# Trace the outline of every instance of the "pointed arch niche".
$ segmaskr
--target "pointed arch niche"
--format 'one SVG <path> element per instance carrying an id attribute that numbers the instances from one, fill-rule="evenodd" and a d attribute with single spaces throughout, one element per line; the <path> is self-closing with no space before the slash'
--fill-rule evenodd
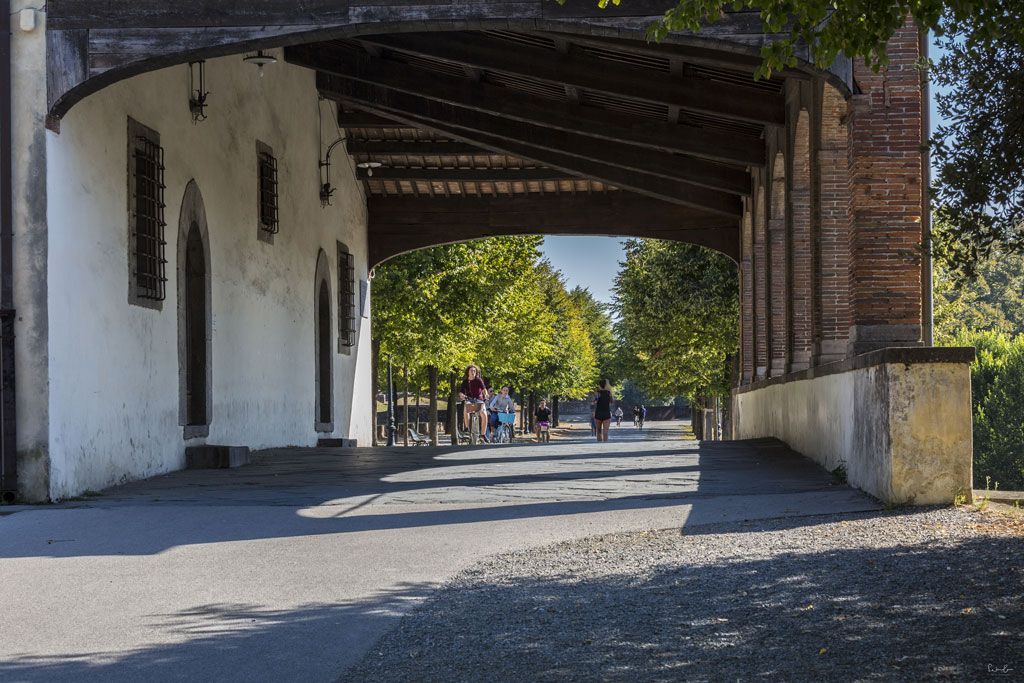
<path id="1" fill-rule="evenodd" d="M 177 294 L 179 378 L 179 423 L 183 428 L 183 438 L 188 439 L 208 436 L 212 417 L 212 302 L 209 236 L 203 197 L 194 178 L 186 186 L 180 213 L 177 246 Z"/>
<path id="2" fill-rule="evenodd" d="M 314 292 L 314 346 L 315 368 L 315 430 L 320 433 L 330 433 L 334 431 L 333 408 L 333 348 L 332 339 L 330 272 L 328 258 L 324 250 L 320 249 L 317 256 Z"/>

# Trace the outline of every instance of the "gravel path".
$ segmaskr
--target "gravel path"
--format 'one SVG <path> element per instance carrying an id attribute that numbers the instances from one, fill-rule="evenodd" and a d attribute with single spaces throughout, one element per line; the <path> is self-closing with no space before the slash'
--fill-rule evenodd
<path id="1" fill-rule="evenodd" d="M 815 680 L 1019 679 L 1024 672 L 1024 525 L 1020 520 L 962 507 L 778 520 L 604 536 L 496 556 L 457 577 L 382 639 L 342 681 L 540 681 Z"/>

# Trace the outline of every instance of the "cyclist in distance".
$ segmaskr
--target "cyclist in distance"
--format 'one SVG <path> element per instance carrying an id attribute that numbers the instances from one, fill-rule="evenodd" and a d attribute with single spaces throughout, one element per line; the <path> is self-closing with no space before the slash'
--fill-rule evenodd
<path id="1" fill-rule="evenodd" d="M 492 439 L 494 434 L 499 427 L 499 413 L 512 413 L 515 411 L 514 402 L 510 395 L 510 387 L 506 385 L 501 387 L 500 391 L 493 396 L 488 403 L 488 437 Z"/>
<path id="2" fill-rule="evenodd" d="M 624 413 L 621 406 L 617 406 L 613 414 L 616 422 L 616 426 L 620 427 Z"/>
<path id="3" fill-rule="evenodd" d="M 487 388 L 480 374 L 479 368 L 475 364 L 471 364 L 466 368 L 459 395 L 464 402 L 463 426 L 466 430 L 470 432 L 470 414 L 475 413 L 474 419 L 479 419 L 479 434 L 484 435 L 486 431 L 486 416 L 483 408 L 488 396 Z"/>

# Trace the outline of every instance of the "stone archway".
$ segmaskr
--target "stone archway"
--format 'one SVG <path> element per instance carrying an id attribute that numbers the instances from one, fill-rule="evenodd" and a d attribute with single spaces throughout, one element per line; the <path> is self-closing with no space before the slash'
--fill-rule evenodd
<path id="1" fill-rule="evenodd" d="M 195 180 L 191 180 L 185 190 L 179 220 L 177 262 L 179 388 L 179 423 L 183 428 L 183 437 L 187 439 L 207 436 L 212 419 L 212 298 L 210 253 L 207 221 L 202 195 Z"/>

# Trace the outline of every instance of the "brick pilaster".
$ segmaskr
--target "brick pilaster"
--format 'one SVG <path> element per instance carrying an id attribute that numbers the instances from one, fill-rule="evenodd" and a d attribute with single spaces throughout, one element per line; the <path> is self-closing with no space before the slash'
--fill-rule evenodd
<path id="1" fill-rule="evenodd" d="M 754 257 L 753 234 L 753 219 L 751 202 L 748 198 L 744 203 L 744 211 L 742 220 L 740 274 L 740 383 L 745 386 L 753 380 L 755 368 L 754 347 L 754 292 L 753 267 Z"/>
<path id="2" fill-rule="evenodd" d="M 796 124 L 792 150 L 792 176 L 790 182 L 790 288 L 791 303 L 790 338 L 790 371 L 800 371 L 810 367 L 812 352 L 812 300 L 814 287 L 813 268 L 811 205 L 811 170 L 809 113 L 805 110 L 801 110 Z"/>
<path id="3" fill-rule="evenodd" d="M 889 66 L 877 74 L 855 61 L 854 77 L 863 94 L 852 96 L 852 160 L 851 306 L 850 352 L 859 353 L 886 346 L 916 345 L 921 343 L 922 308 L 921 269 L 922 159 L 921 150 L 922 103 L 921 80 L 915 63 L 919 56 L 919 36 L 916 28 L 909 20 L 888 43 Z"/>
<path id="4" fill-rule="evenodd" d="M 785 161 L 781 153 L 776 155 L 772 179 L 772 189 L 769 209 L 770 217 L 768 221 L 769 305 L 771 319 L 769 336 L 770 352 L 769 376 L 774 377 L 787 373 L 790 358 L 789 347 L 789 311 L 790 307 L 789 284 L 789 259 L 786 196 Z"/>
<path id="5" fill-rule="evenodd" d="M 846 357 L 851 323 L 849 313 L 850 287 L 849 253 L 851 220 L 849 127 L 850 121 L 847 101 L 832 85 L 824 84 L 820 118 L 820 142 L 815 163 L 818 199 L 817 262 L 817 295 L 818 333 L 813 363 L 820 366 Z"/>
<path id="6" fill-rule="evenodd" d="M 762 178 L 756 178 L 755 183 L 755 199 L 753 203 L 753 240 L 754 244 L 753 253 L 754 318 L 755 378 L 759 380 L 767 377 L 768 361 L 768 281 L 769 265 L 768 261 L 766 204 L 764 182 Z"/>

